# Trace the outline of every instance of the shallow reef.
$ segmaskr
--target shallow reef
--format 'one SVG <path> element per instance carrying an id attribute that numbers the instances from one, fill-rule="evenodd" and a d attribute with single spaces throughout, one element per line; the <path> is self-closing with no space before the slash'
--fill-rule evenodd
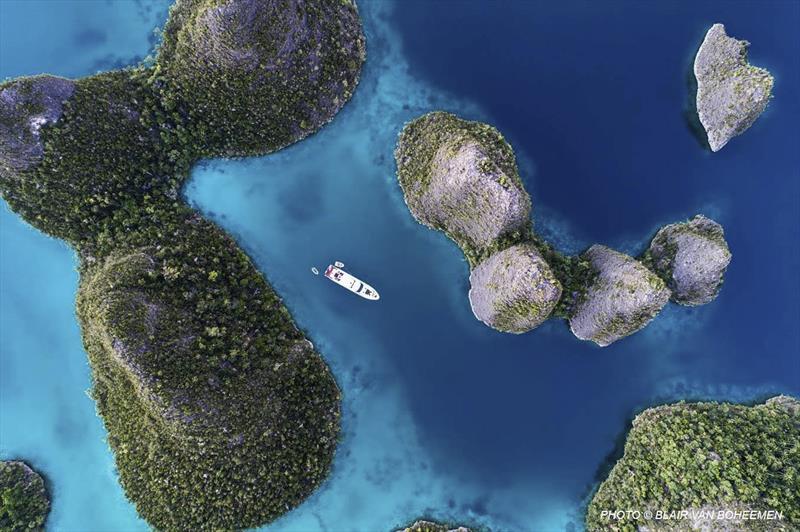
<path id="1" fill-rule="evenodd" d="M 623 455 L 593 496 L 586 515 L 586 530 L 634 531 L 639 530 L 731 530 L 786 531 L 800 529 L 800 400 L 787 396 L 776 396 L 759 405 L 747 406 L 724 403 L 680 403 L 649 408 L 637 416 L 627 437 Z M 773 519 L 743 519 L 734 512 L 776 512 Z M 617 510 L 630 511 L 626 516 L 611 517 L 607 512 Z M 681 518 L 678 512 L 695 510 L 695 515 Z M 653 518 L 659 510 L 667 517 Z M 708 518 L 708 512 L 713 512 L 714 518 Z"/>
<path id="2" fill-rule="evenodd" d="M 92 370 L 92 394 L 105 424 L 124 492 L 151 526 L 161 530 L 243 529 L 268 523 L 298 505 L 327 477 L 340 431 L 340 393 L 328 366 L 296 327 L 284 305 L 239 246 L 222 230 L 186 206 L 180 192 L 195 161 L 206 156 L 239 156 L 269 153 L 317 131 L 347 102 L 357 84 L 365 52 L 360 19 L 354 2 L 243 0 L 180 0 L 173 6 L 155 63 L 71 81 L 45 76 L 12 80 L 0 85 L 0 189 L 11 208 L 38 229 L 69 242 L 77 251 L 81 276 L 76 308 Z"/>
<path id="3" fill-rule="evenodd" d="M 701 215 L 688 222 L 668 225 L 657 234 L 649 250 L 637 259 L 596 244 L 578 256 L 566 256 L 535 233 L 530 217 L 532 202 L 519 177 L 513 150 L 496 128 L 486 124 L 468 121 L 446 112 L 436 111 L 422 116 L 406 124 L 399 137 L 395 153 L 398 179 L 411 214 L 422 224 L 443 232 L 460 246 L 471 268 L 469 297 L 474 315 L 490 327 L 504 332 L 523 333 L 532 330 L 551 316 L 568 319 L 573 334 L 604 347 L 643 328 L 659 313 L 675 289 L 673 301 L 689 305 L 706 304 L 716 296 L 731 257 L 720 225 Z"/>
<path id="4" fill-rule="evenodd" d="M 0 461 L 0 531 L 42 530 L 50 509 L 50 501 L 43 478 L 24 462 L 15 460 Z"/>
<path id="5" fill-rule="evenodd" d="M 708 31 L 696 55 L 693 70 L 697 83 L 696 106 L 699 120 L 706 132 L 709 145 L 712 151 L 717 152 L 728 143 L 732 137 L 740 135 L 750 127 L 766 108 L 770 98 L 774 82 L 773 76 L 765 69 L 748 64 L 747 53 L 748 42 L 730 37 L 726 34 L 724 24 L 714 24 Z"/>

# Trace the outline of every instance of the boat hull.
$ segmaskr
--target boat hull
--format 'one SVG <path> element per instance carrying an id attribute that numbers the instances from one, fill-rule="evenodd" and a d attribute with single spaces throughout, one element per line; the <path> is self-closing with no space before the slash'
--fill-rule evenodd
<path id="1" fill-rule="evenodd" d="M 379 293 L 370 285 L 341 269 L 333 265 L 329 265 L 325 272 L 325 277 L 355 294 L 367 300 L 376 301 L 380 299 Z"/>

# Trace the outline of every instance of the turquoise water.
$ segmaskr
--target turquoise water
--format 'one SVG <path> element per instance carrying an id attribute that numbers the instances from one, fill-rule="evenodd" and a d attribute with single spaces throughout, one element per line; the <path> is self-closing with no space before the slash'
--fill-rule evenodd
<path id="1" fill-rule="evenodd" d="M 266 275 L 335 372 L 344 396 L 344 431 L 331 479 L 305 503 L 267 529 L 291 532 L 388 530 L 424 515 L 487 525 L 496 530 L 581 530 L 582 505 L 634 412 L 650 404 L 683 397 L 749 401 L 780 392 L 800 393 L 799 322 L 800 159 L 792 147 L 798 139 L 800 68 L 795 64 L 799 46 L 769 33 L 771 21 L 800 19 L 798 9 L 763 11 L 757 23 L 747 24 L 751 4 L 715 5 L 738 24 L 731 31 L 754 42 L 757 60 L 777 73 L 776 101 L 753 129 L 713 156 L 701 150 L 682 119 L 685 67 L 714 7 L 691 14 L 674 7 L 658 14 L 674 26 L 674 35 L 654 45 L 659 68 L 650 68 L 636 52 L 642 29 L 625 38 L 619 13 L 585 9 L 579 17 L 553 3 L 465 3 L 360 2 L 368 40 L 368 61 L 356 97 L 328 127 L 307 141 L 265 158 L 199 164 L 185 192 L 189 201 L 234 235 Z M 562 322 L 552 322 L 525 336 L 504 335 L 486 328 L 472 316 L 466 296 L 468 268 L 455 244 L 413 222 L 395 181 L 392 149 L 403 122 L 439 107 L 496 124 L 513 142 L 533 202 L 537 228 L 565 250 L 578 251 L 597 240 L 627 251 L 639 251 L 657 226 L 703 211 L 726 225 L 734 256 L 725 287 L 715 303 L 694 309 L 669 306 L 645 331 L 603 350 L 575 339 Z M 0 456 L 26 458 L 47 475 L 55 495 L 48 529 L 98 531 L 147 529 L 119 488 L 101 424 L 87 395 L 89 372 L 74 317 L 75 259 L 67 247 L 32 230 L 3 208 L 0 255 Z M 1 2 L 0 7 L 0 78 L 43 72 L 76 77 L 143 57 L 152 48 L 152 29 L 164 20 L 167 2 Z M 380 290 L 382 299 L 376 304 L 358 299 L 308 271 L 337 259 Z M 617 71 L 633 83 L 656 83 L 658 97 L 647 99 L 623 88 Z M 635 26 L 649 16 L 645 7 L 625 11 Z M 647 192 L 670 182 L 655 199 Z M 598 52 L 586 58 L 587 39 Z M 575 131 L 586 131 L 590 139 L 575 139 Z M 576 182 L 591 193 L 575 195 Z M 592 81 L 591 95 L 579 89 Z"/>

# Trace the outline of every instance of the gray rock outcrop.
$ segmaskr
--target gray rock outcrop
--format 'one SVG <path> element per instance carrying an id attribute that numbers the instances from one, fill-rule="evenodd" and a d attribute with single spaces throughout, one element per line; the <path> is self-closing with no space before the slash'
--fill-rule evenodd
<path id="1" fill-rule="evenodd" d="M 708 31 L 697 53 L 694 64 L 694 72 L 697 82 L 696 105 L 699 119 L 706 132 L 710 149 L 715 152 L 720 150 L 733 137 L 742 133 L 749 128 L 765 109 L 770 98 L 773 84 L 773 77 L 767 70 L 750 65 L 747 60 L 748 41 L 734 39 L 726 35 L 723 24 L 714 24 Z"/>
<path id="2" fill-rule="evenodd" d="M 713 300 L 719 292 L 725 272 L 732 257 L 724 237 L 724 230 L 717 222 L 700 215 L 687 222 L 671 224 L 661 228 L 651 242 L 646 258 L 654 271 L 665 281 L 672 292 L 672 300 L 680 304 L 692 306 L 705 304 Z"/>
<path id="3" fill-rule="evenodd" d="M 435 522 L 426 520 L 418 520 L 409 526 L 395 532 L 471 532 L 470 529 L 462 526 L 453 527 Z"/>
<path id="4" fill-rule="evenodd" d="M 583 299 L 575 308 L 569 319 L 570 327 L 575 336 L 584 340 L 590 340 L 601 346 L 606 346 L 641 329 L 651 321 L 668 301 L 670 296 L 670 291 L 659 277 L 634 258 L 601 245 L 594 245 L 583 255 L 590 262 L 597 274 L 592 284 L 587 287 Z"/>
<path id="5" fill-rule="evenodd" d="M 396 154 L 399 175 L 406 202 L 415 218 L 427 226 L 444 231 L 460 245 L 470 259 L 492 248 L 502 236 L 528 228 L 530 223 L 531 201 L 519 178 L 512 150 L 497 130 L 485 124 L 463 120 L 448 113 L 434 111 L 408 124 L 401 135 Z"/>
<path id="6" fill-rule="evenodd" d="M 549 317 L 560 298 L 562 289 L 560 284 L 548 265 L 533 245 L 527 244 L 519 244 L 494 254 L 474 268 L 470 276 L 471 288 L 469 292 L 469 299 L 473 312 L 477 318 L 491 327 L 504 332 L 523 333 L 535 328 Z"/>
<path id="7" fill-rule="evenodd" d="M 30 169 L 41 160 L 44 150 L 40 135 L 43 127 L 55 123 L 63 115 L 63 103 L 71 97 L 75 89 L 75 83 L 68 79 L 47 75 L 18 79 L 0 86 L 0 171 L 9 177 Z"/>

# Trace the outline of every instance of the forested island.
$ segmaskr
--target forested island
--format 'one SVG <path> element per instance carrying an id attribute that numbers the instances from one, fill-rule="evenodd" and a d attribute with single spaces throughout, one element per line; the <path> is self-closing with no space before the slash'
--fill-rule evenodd
<path id="1" fill-rule="evenodd" d="M 592 498 L 585 518 L 588 531 L 609 530 L 631 532 L 638 530 L 727 530 L 788 531 L 800 528 L 800 405 L 800 401 L 790 396 L 776 396 L 761 404 L 750 406 L 714 402 L 680 403 L 649 408 L 635 418 L 625 444 L 624 453 Z"/>
<path id="2" fill-rule="evenodd" d="M 2 460 L 0 464 L 0 531 L 43 530 L 46 519 L 50 509 L 50 498 L 45 485 L 44 479 L 25 462 L 17 460 Z"/>
<path id="3" fill-rule="evenodd" d="M 327 365 L 295 325 L 283 303 L 233 239 L 187 206 L 180 192 L 193 164 L 202 157 L 237 157 L 270 153 L 305 137 L 327 124 L 350 98 L 358 82 L 366 51 L 361 21 L 354 1 L 180 0 L 172 7 L 154 62 L 74 80 L 45 75 L 16 79 L 0 84 L 0 190 L 12 209 L 35 227 L 70 244 L 78 252 L 80 279 L 76 308 L 92 370 L 92 394 L 105 425 L 125 493 L 149 524 L 159 530 L 243 529 L 268 523 L 298 505 L 327 478 L 340 430 L 340 391 Z"/>

